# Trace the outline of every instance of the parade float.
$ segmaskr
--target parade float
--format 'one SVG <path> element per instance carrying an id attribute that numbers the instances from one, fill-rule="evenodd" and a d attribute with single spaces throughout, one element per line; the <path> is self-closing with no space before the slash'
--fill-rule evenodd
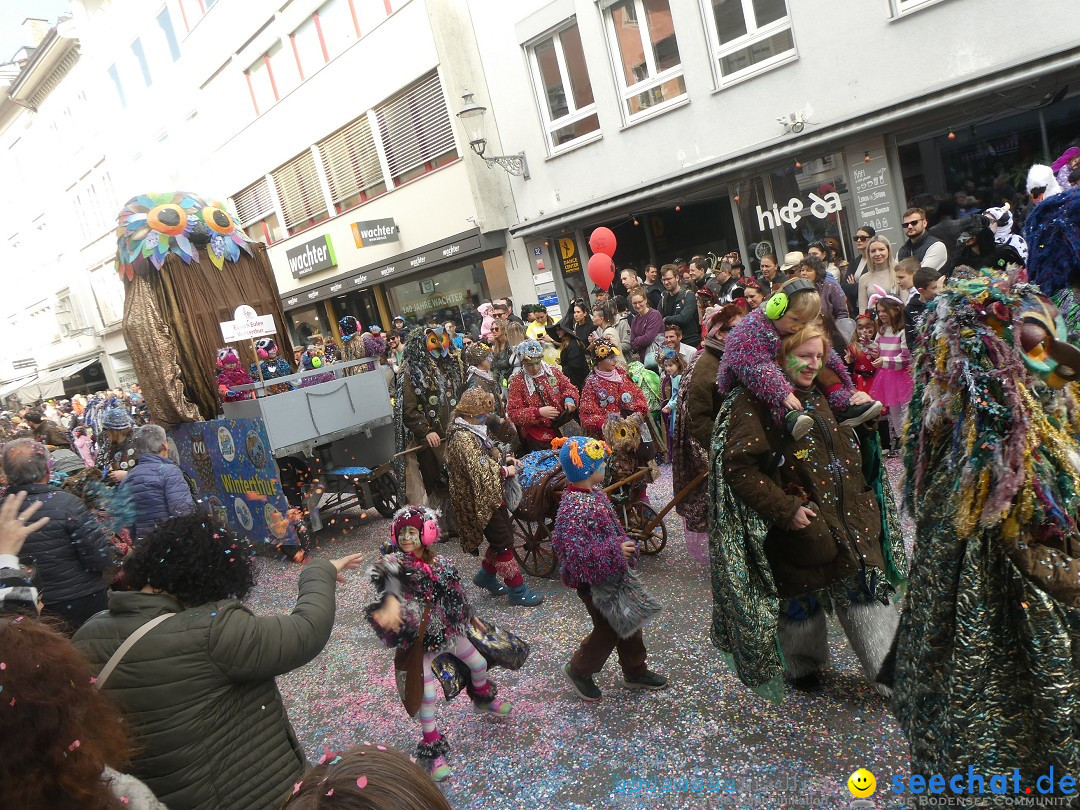
<path id="1" fill-rule="evenodd" d="M 189 192 L 137 195 L 126 204 L 118 216 L 116 265 L 125 286 L 123 332 L 152 420 L 166 429 L 182 469 L 215 513 L 241 535 L 270 546 L 299 546 L 298 529 L 320 530 L 331 513 L 357 506 L 391 516 L 402 500 L 390 461 L 394 451 L 393 415 L 385 378 L 379 373 L 342 373 L 358 365 L 363 372 L 372 367 L 370 359 L 323 366 L 317 373 L 334 377 L 310 385 L 310 372 L 273 377 L 273 385 L 254 373 L 252 384 L 232 386 L 223 397 L 218 388 L 218 348 L 227 343 L 240 359 L 240 366 L 260 373 L 264 358 L 255 351 L 255 336 L 275 344 L 282 356 L 292 356 L 292 348 L 265 244 L 251 241 L 223 205 Z"/>

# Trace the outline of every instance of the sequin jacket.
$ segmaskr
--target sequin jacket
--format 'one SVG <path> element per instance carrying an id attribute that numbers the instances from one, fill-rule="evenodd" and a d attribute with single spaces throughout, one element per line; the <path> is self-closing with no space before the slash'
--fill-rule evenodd
<path id="1" fill-rule="evenodd" d="M 569 587 L 574 588 L 606 582 L 619 576 L 633 565 L 622 555 L 621 544 L 629 539 L 620 523 L 608 495 L 599 488 L 587 491 L 567 486 L 561 497 L 551 538 L 552 548 L 559 560 L 562 580 Z"/>
<path id="2" fill-rule="evenodd" d="M 232 369 L 219 369 L 217 376 L 217 385 L 222 402 L 234 402 L 254 398 L 254 392 L 250 390 L 242 391 L 232 391 L 235 386 L 253 384 L 251 376 L 240 367 Z"/>
<path id="3" fill-rule="evenodd" d="M 429 652 L 451 649 L 456 638 L 465 634 L 467 626 L 474 614 L 456 568 L 449 558 L 438 554 L 429 565 L 411 555 L 399 550 L 380 556 L 367 572 L 377 591 L 377 601 L 367 606 L 365 610 L 366 617 L 378 636 L 387 646 L 409 648 L 416 640 L 425 605 L 430 605 L 428 624 L 423 647 Z M 372 614 L 382 606 L 390 595 L 396 596 L 401 603 L 402 628 L 396 632 L 382 629 L 372 618 Z"/>
<path id="4" fill-rule="evenodd" d="M 585 431 L 590 435 L 596 437 L 602 437 L 602 429 L 609 413 L 629 415 L 632 411 L 648 417 L 648 404 L 640 388 L 632 381 L 624 370 L 617 368 L 618 381 L 614 382 L 601 378 L 594 372 L 589 375 L 582 389 L 579 403 L 580 421 Z"/>
<path id="5" fill-rule="evenodd" d="M 727 395 L 741 382 L 755 398 L 763 402 L 774 417 L 785 412 L 784 400 L 795 390 L 792 383 L 780 367 L 777 360 L 781 345 L 781 337 L 767 317 L 763 307 L 759 307 L 733 327 L 725 342 L 725 350 L 717 377 L 717 387 L 722 395 Z M 841 358 L 831 350 L 825 364 L 840 377 L 841 386 L 829 392 L 828 400 L 831 407 L 839 411 L 845 409 L 855 389 Z"/>
<path id="6" fill-rule="evenodd" d="M 873 491 L 869 489 L 863 475 L 860 448 L 854 429 L 839 426 L 820 391 L 796 392 L 816 424 L 802 440 L 796 441 L 787 434 L 769 429 L 764 408 L 745 389 L 738 394 L 732 404 L 728 436 L 722 456 L 724 478 L 734 495 L 754 511 L 770 526 L 764 546 L 780 597 L 801 596 L 827 586 L 867 566 L 884 570 L 881 514 Z M 813 502 L 816 515 L 806 529 L 794 530 L 788 527 L 800 506 Z"/>
<path id="7" fill-rule="evenodd" d="M 474 554 L 484 540 L 484 531 L 496 510 L 504 503 L 503 479 L 500 450 L 489 440 L 485 441 L 472 431 L 455 422 L 448 430 L 445 448 L 445 462 L 448 469 L 451 501 L 457 520 L 463 549 Z"/>
<path id="8" fill-rule="evenodd" d="M 288 361 L 281 357 L 263 360 L 259 363 L 254 363 L 250 365 L 249 374 L 253 380 L 260 380 L 259 372 L 261 367 L 263 382 L 269 382 L 276 378 L 289 376 L 293 374 L 293 370 Z M 268 393 L 280 393 L 294 389 L 294 385 L 290 383 L 271 386 L 266 389 Z"/>

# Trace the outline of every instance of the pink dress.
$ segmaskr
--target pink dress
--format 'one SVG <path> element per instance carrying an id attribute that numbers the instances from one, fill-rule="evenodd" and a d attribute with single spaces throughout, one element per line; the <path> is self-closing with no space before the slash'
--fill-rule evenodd
<path id="1" fill-rule="evenodd" d="M 885 326 L 877 338 L 882 365 L 874 377 L 870 390 L 870 396 L 891 408 L 904 408 L 912 398 L 914 384 L 910 364 L 911 360 L 903 329 L 896 332 Z"/>

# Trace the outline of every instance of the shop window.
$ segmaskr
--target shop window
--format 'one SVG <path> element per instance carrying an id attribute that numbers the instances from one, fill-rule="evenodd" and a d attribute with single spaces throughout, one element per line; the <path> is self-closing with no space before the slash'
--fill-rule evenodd
<path id="1" fill-rule="evenodd" d="M 403 315 L 409 327 L 430 322 L 441 324 L 449 319 L 459 323 L 460 330 L 478 335 L 482 318 L 475 309 L 493 294 L 489 286 L 484 266 L 479 263 L 440 272 L 425 278 L 414 278 L 385 287 L 390 308 L 394 315 Z"/>
<path id="2" fill-rule="evenodd" d="M 325 340 L 331 340 L 333 336 L 325 310 L 323 302 L 319 302 L 309 306 L 297 308 L 286 313 L 292 345 L 296 348 L 304 348 L 312 342 L 312 338 L 318 336 Z M 293 358 L 289 356 L 288 360 L 293 364 Z"/>
<path id="3" fill-rule="evenodd" d="M 528 49 L 532 66 L 534 84 L 540 97 L 541 114 L 552 150 L 557 152 L 560 147 L 577 142 L 585 136 L 599 132 L 599 122 L 578 27 L 575 19 L 570 25 L 537 42 Z"/>
<path id="4" fill-rule="evenodd" d="M 365 114 L 342 129 L 317 144 L 330 189 L 336 213 L 343 212 L 385 192 L 387 188 L 370 124 L 369 118 Z"/>
<path id="5" fill-rule="evenodd" d="M 618 63 L 617 73 L 627 114 L 630 120 L 642 114 L 668 105 L 685 97 L 686 91 L 678 45 L 668 0 L 620 0 L 607 9 L 606 16 L 612 51 Z"/>
<path id="6" fill-rule="evenodd" d="M 785 252 L 784 245 L 775 244 L 774 229 L 761 217 L 759 212 L 769 211 L 771 207 L 766 197 L 764 181 L 760 177 L 735 182 L 729 189 L 732 194 L 732 200 L 738 215 L 749 253 L 749 257 L 744 257 L 744 264 L 757 274 L 760 270 L 759 255 L 774 254 L 781 263 Z"/>
<path id="7" fill-rule="evenodd" d="M 337 296 L 330 300 L 334 318 L 338 321 L 343 317 L 350 315 L 357 318 L 363 330 L 373 325 L 382 325 L 374 290 L 368 289 Z"/>
<path id="8" fill-rule="evenodd" d="M 791 60 L 797 57 L 786 0 L 711 0 L 713 26 L 708 26 L 718 65 L 722 84 Z"/>
<path id="9" fill-rule="evenodd" d="M 310 150 L 303 153 L 271 173 L 272 178 L 280 199 L 285 220 L 285 229 L 290 236 L 315 224 L 329 218 L 328 208 L 319 179 L 313 154 Z"/>
<path id="10" fill-rule="evenodd" d="M 397 186 L 455 160 L 458 156 L 451 120 L 438 74 L 433 72 L 401 93 L 378 106 L 375 110 L 380 136 L 393 183 Z"/>
<path id="11" fill-rule="evenodd" d="M 268 180 L 264 177 L 233 196 L 237 218 L 243 229 L 251 239 L 271 244 L 284 237 L 276 211 L 273 196 Z"/>
<path id="12" fill-rule="evenodd" d="M 846 212 L 851 208 L 843 159 L 839 152 L 801 163 L 801 167 L 787 166 L 771 173 L 772 200 L 778 210 L 786 210 L 789 215 L 777 218 L 774 213 L 763 212 L 757 215 L 761 220 L 781 231 L 785 240 L 784 251 L 805 251 L 809 244 L 829 236 L 836 236 L 844 247 L 852 243 Z M 880 230 L 892 227 L 887 220 L 882 220 L 874 226 Z M 797 200 L 801 207 L 791 208 Z"/>

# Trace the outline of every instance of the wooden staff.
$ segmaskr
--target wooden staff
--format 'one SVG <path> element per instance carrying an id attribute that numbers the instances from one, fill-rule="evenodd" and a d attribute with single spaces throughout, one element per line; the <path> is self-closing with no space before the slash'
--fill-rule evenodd
<path id="1" fill-rule="evenodd" d="M 253 337 L 249 339 L 249 341 L 251 347 L 252 353 L 256 360 L 255 366 L 258 373 L 259 379 L 261 384 L 265 385 L 265 381 L 263 375 L 261 367 L 261 362 L 255 346 L 254 338 Z M 255 395 L 260 396 L 265 396 L 267 391 L 263 388 Z"/>
<path id="2" fill-rule="evenodd" d="M 694 488 L 704 481 L 708 475 L 708 470 L 701 473 L 679 491 L 676 495 L 642 530 L 642 534 L 647 536 L 660 524 L 668 512 L 675 506 Z"/>

